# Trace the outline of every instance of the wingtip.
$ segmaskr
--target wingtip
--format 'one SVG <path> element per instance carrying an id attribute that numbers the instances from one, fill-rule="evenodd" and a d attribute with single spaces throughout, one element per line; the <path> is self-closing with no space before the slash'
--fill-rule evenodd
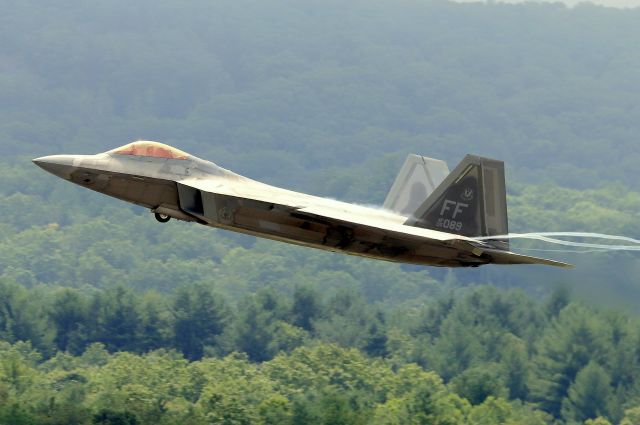
<path id="1" fill-rule="evenodd" d="M 527 261 L 524 261 L 520 264 L 535 264 L 551 266 L 560 268 L 568 270 L 576 267 L 572 264 L 554 260 L 544 258 L 525 256 L 520 255 L 520 258 L 527 258 Z"/>
<path id="2" fill-rule="evenodd" d="M 490 254 L 496 264 L 537 264 L 557 267 L 565 269 L 570 269 L 574 268 L 574 265 L 554 260 L 520 254 L 508 251 L 494 250 L 488 250 L 484 252 Z"/>
<path id="3" fill-rule="evenodd" d="M 575 265 L 568 263 L 560 262 L 556 262 L 558 263 L 557 266 L 558 267 L 566 269 L 574 269 L 575 267 Z"/>

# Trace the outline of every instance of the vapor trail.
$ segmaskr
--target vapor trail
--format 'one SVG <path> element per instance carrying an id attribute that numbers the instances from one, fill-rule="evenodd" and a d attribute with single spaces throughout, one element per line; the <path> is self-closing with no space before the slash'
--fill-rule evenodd
<path id="1" fill-rule="evenodd" d="M 628 237 L 622 236 L 583 232 L 536 232 L 534 233 L 511 233 L 506 235 L 502 235 L 474 238 L 479 241 L 495 239 L 521 239 L 538 240 L 544 242 L 565 246 L 590 249 L 593 251 L 587 251 L 583 250 L 577 251 L 564 251 L 567 252 L 586 252 L 619 251 L 640 251 L 640 240 Z M 581 242 L 559 239 L 558 237 L 586 238 L 626 242 L 631 244 L 609 244 Z"/>

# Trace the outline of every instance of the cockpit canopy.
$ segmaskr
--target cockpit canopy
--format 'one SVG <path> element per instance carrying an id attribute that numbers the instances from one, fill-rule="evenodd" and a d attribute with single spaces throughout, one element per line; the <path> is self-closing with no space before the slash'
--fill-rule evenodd
<path id="1" fill-rule="evenodd" d="M 187 160 L 190 155 L 178 149 L 162 143 L 151 141 L 136 141 L 107 152 L 112 154 L 137 156 L 159 158 Z"/>

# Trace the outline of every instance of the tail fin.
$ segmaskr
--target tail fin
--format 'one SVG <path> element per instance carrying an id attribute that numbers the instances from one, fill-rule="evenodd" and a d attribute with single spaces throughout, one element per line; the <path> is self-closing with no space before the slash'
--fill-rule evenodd
<path id="1" fill-rule="evenodd" d="M 471 155 L 467 155 L 460 163 L 416 210 L 405 224 L 413 226 L 453 233 L 471 237 L 484 236 L 504 235 L 508 234 L 504 162 Z M 508 250 L 508 245 L 502 243 L 500 248 Z"/>
<path id="2" fill-rule="evenodd" d="M 398 213 L 407 216 L 417 210 L 420 206 L 433 192 L 449 173 L 448 165 L 443 161 L 412 154 L 410 154 L 406 159 L 389 192 L 383 204 L 384 208 Z"/>

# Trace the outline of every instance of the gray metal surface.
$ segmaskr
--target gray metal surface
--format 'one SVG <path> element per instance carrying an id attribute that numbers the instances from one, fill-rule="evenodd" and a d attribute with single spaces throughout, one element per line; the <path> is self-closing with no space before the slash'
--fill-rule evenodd
<path id="1" fill-rule="evenodd" d="M 414 226 L 450 232 L 471 237 L 478 237 L 508 234 L 508 226 L 504 162 L 471 155 L 467 155 L 442 183 L 411 216 L 405 224 L 409 226 Z M 502 245 L 504 249 L 508 249 L 508 245 L 503 240 Z"/>
<path id="2" fill-rule="evenodd" d="M 410 154 L 406 159 L 389 192 L 384 202 L 383 207 L 388 210 L 396 212 L 403 215 L 408 216 L 415 212 L 422 203 L 427 199 L 446 177 L 449 173 L 448 165 L 443 161 L 413 154 Z"/>
<path id="3" fill-rule="evenodd" d="M 499 161 L 469 156 L 445 178 L 446 166 L 443 162 L 413 155 L 409 157 L 390 191 L 384 208 L 371 208 L 286 190 L 249 179 L 176 149 L 156 142 L 140 141 L 101 154 L 93 155 L 57 155 L 35 159 L 34 163 L 57 176 L 82 186 L 150 209 L 161 219 L 171 217 L 299 245 L 383 260 L 425 265 L 453 267 L 473 267 L 485 264 L 542 264 L 566 267 L 563 263 L 510 253 L 505 245 L 494 241 L 478 241 L 469 236 L 483 236 L 507 233 L 506 203 L 503 164 Z M 407 221 L 406 211 L 416 210 Z M 421 185 L 420 194 L 413 185 Z"/>

